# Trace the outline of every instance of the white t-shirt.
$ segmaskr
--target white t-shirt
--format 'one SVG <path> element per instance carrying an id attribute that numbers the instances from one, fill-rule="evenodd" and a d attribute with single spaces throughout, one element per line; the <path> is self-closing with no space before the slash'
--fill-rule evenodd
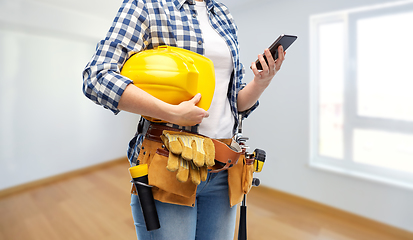
<path id="1" fill-rule="evenodd" d="M 198 19 L 204 40 L 205 56 L 213 61 L 215 70 L 215 91 L 211 106 L 208 111 L 209 113 L 209 118 L 204 118 L 202 122 L 199 126 L 199 133 L 212 138 L 231 138 L 233 134 L 232 132 L 235 121 L 234 117 L 232 114 L 229 101 L 227 97 L 228 86 L 230 81 L 231 74 L 233 70 L 233 63 L 230 51 L 225 41 L 212 27 L 208 18 L 208 14 L 205 2 L 200 2 L 196 1 L 196 8 L 198 15 Z"/>

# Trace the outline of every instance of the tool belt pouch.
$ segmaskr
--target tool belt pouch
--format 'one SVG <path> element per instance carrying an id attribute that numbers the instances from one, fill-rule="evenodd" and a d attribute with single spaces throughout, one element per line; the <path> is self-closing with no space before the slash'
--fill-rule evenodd
<path id="1" fill-rule="evenodd" d="M 176 178 L 176 172 L 167 171 L 166 167 L 168 158 L 168 151 L 163 148 L 163 143 L 146 139 L 142 143 L 141 151 L 138 157 L 139 164 L 148 164 L 148 179 L 149 185 L 153 186 L 152 190 L 154 198 L 162 202 L 172 203 L 181 205 L 192 206 L 195 199 L 196 185 L 189 181 L 183 183 L 178 181 Z"/>
<path id="2" fill-rule="evenodd" d="M 252 185 L 254 168 L 253 161 L 249 160 L 244 158 L 244 163 L 242 179 L 242 187 L 244 194 L 248 194 L 251 189 Z"/>
<path id="3" fill-rule="evenodd" d="M 169 153 L 160 138 L 162 134 L 163 130 L 172 130 L 156 125 L 151 125 L 142 144 L 138 158 L 138 164 L 148 164 L 148 179 L 149 185 L 153 186 L 152 190 L 154 198 L 162 202 L 188 206 L 194 206 L 197 186 L 190 180 L 186 182 L 179 182 L 176 177 L 176 172 L 169 171 L 166 167 L 168 161 Z M 253 165 L 246 167 L 245 162 L 245 155 L 237 145 L 238 149 L 228 152 L 228 148 L 234 148 L 236 144 L 230 140 L 228 143 L 219 143 L 214 139 L 215 151 L 224 153 L 216 155 L 216 160 L 220 160 L 223 165 L 218 169 L 211 169 L 210 172 L 218 172 L 224 170 L 228 170 L 228 183 L 230 202 L 231 207 L 241 202 L 244 194 L 248 192 L 251 187 L 252 181 L 252 177 Z M 249 184 L 244 187 L 244 181 Z M 136 193 L 133 188 L 131 193 Z M 228 159 L 234 159 L 231 161 Z"/>
<path id="4" fill-rule="evenodd" d="M 229 189 L 230 203 L 231 207 L 241 202 L 245 193 L 246 195 L 250 190 L 252 186 L 253 169 L 253 165 L 246 164 L 245 154 L 242 154 L 239 159 L 237 164 L 233 167 L 228 170 L 228 181 Z"/>

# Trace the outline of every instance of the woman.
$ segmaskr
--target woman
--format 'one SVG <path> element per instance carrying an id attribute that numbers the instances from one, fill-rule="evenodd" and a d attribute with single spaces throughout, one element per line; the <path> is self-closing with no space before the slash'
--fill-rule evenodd
<path id="1" fill-rule="evenodd" d="M 233 137 L 238 126 L 238 114 L 241 113 L 245 117 L 258 106 L 258 99 L 282 65 L 285 53 L 280 45 L 278 60 L 274 61 L 268 49 L 263 52 L 268 60 L 268 65 L 261 54 L 257 56 L 263 67 L 263 71 L 258 71 L 254 62 L 250 65 L 255 78 L 244 87 L 241 82 L 244 69 L 239 60 L 239 51 L 236 26 L 232 17 L 225 5 L 214 0 L 124 0 L 122 5 L 105 39 L 99 43 L 95 54 L 83 72 L 85 95 L 96 103 L 104 106 L 116 114 L 122 110 L 166 121 L 168 126 L 183 129 L 217 139 L 229 139 Z M 210 109 L 206 111 L 196 106 L 202 96 L 198 94 L 188 101 L 175 105 L 168 104 L 154 97 L 132 84 L 131 80 L 120 75 L 120 71 L 125 61 L 133 54 L 160 45 L 166 45 L 180 47 L 204 55 L 213 61 L 215 70 L 216 86 L 213 100 Z M 194 206 L 186 206 L 165 202 L 155 201 L 162 228 L 150 232 L 146 231 L 137 195 L 132 194 L 131 205 L 137 233 L 139 239 L 233 239 L 236 214 L 236 207 L 231 207 L 228 198 L 228 170 L 217 173 L 208 173 L 207 179 L 196 188 L 196 197 Z M 129 144 L 128 157 L 132 166 L 136 165 L 149 122 L 141 119 L 136 135 Z"/>

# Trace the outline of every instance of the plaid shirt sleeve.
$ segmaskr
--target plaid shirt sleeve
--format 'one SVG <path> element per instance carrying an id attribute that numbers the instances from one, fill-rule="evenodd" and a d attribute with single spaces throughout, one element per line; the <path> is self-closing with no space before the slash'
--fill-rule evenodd
<path id="1" fill-rule="evenodd" d="M 83 91 L 86 96 L 97 104 L 101 105 L 115 113 L 119 113 L 118 104 L 121 96 L 128 84 L 132 83 L 131 80 L 120 75 L 120 70 L 125 62 L 132 54 L 140 51 L 145 48 L 145 41 L 149 36 L 149 29 L 148 13 L 144 5 L 139 1 L 124 1 L 117 14 L 104 40 L 100 41 L 97 46 L 95 54 L 85 68 L 83 72 Z"/>

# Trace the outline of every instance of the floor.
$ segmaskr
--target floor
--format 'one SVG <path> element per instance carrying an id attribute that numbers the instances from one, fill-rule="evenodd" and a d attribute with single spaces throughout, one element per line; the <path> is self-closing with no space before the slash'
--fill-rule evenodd
<path id="1" fill-rule="evenodd" d="M 129 203 L 130 199 L 129 191 L 130 187 L 128 168 L 128 163 L 119 162 L 102 168 L 28 190 L 24 192 L 19 192 L 0 198 L 0 240 L 95 240 L 123 240 L 136 239 Z M 285 240 L 396 240 L 413 239 L 413 234 L 390 231 L 386 228 L 381 228 L 376 224 L 369 224 L 364 221 L 356 221 L 346 215 L 337 214 L 333 211 L 326 211 L 321 208 L 293 198 L 284 196 L 264 187 L 253 188 L 248 197 L 248 240 L 270 239 Z"/>

